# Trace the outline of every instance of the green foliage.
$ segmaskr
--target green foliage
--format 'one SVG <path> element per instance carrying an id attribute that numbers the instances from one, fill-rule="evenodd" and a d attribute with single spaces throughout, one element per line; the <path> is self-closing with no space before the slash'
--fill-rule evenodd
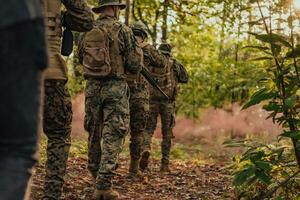
<path id="1" fill-rule="evenodd" d="M 75 97 L 78 94 L 83 92 L 84 91 L 85 83 L 86 81 L 84 80 L 83 73 L 83 68 L 79 63 L 79 61 L 77 57 L 73 54 L 72 54 L 70 58 L 67 60 L 68 70 L 68 78 L 69 78 L 68 82 L 68 86 L 71 97 Z M 76 50 L 75 53 L 76 55 Z"/>
<path id="2" fill-rule="evenodd" d="M 298 63 L 297 59 L 299 52 L 298 46 L 295 46 L 295 38 L 293 20 L 294 17 L 292 12 L 289 13 L 288 21 L 286 25 L 290 30 L 290 35 L 286 35 L 275 33 L 272 24 L 273 13 L 278 5 L 263 1 L 253 1 L 258 7 L 261 17 L 259 21 L 263 22 L 265 33 L 248 33 L 254 36 L 262 44 L 254 47 L 260 51 L 264 56 L 253 60 L 265 60 L 267 78 L 262 81 L 263 88 L 254 93 L 250 99 L 243 107 L 247 108 L 265 101 L 264 109 L 270 112 L 269 118 L 273 118 L 274 123 L 282 124 L 286 131 L 279 136 L 285 138 L 290 138 L 293 146 L 288 149 L 288 156 L 285 156 L 287 147 L 279 145 L 275 149 L 273 145 L 251 144 L 247 146 L 247 151 L 242 156 L 235 159 L 234 179 L 233 183 L 241 197 L 246 197 L 246 199 L 262 199 L 275 197 L 278 198 L 291 199 L 296 198 L 296 194 L 294 195 L 293 191 L 297 191 L 299 184 L 295 179 L 299 172 L 300 166 L 300 133 L 299 129 L 300 121 L 299 110 L 300 106 L 299 101 L 300 96 L 299 83 L 300 80 Z M 268 8 L 268 17 L 262 10 L 264 6 Z"/>
<path id="3" fill-rule="evenodd" d="M 177 102 L 179 108 L 181 113 L 191 117 L 197 117 L 199 113 L 200 108 L 213 106 L 216 107 L 222 107 L 233 102 L 243 102 L 248 98 L 249 92 L 255 89 L 258 82 L 266 76 L 266 74 L 261 63 L 246 62 L 242 60 L 237 62 L 232 54 L 232 50 L 228 49 L 228 56 L 221 60 L 218 57 L 219 55 L 215 48 L 220 44 L 217 40 L 218 36 L 215 27 L 211 26 L 200 27 L 195 24 L 189 25 L 180 25 L 180 29 L 174 29 L 171 38 L 175 48 L 175 52 L 174 56 L 184 63 L 188 69 L 190 76 L 190 84 L 182 86 L 180 95 Z M 248 50 L 243 50 L 244 57 L 250 56 L 251 52 Z M 235 44 L 229 43 L 228 48 L 232 48 Z"/>
<path id="4" fill-rule="evenodd" d="M 268 198 L 276 199 L 280 198 L 289 199 L 293 199 L 297 197 L 297 189 L 300 185 L 300 181 L 297 176 L 290 179 L 286 183 L 282 184 L 289 176 L 297 171 L 297 165 L 294 160 L 293 148 L 286 140 L 282 140 L 281 143 L 276 143 L 267 145 L 250 140 L 230 140 L 223 143 L 229 147 L 242 147 L 246 149 L 242 155 L 238 155 L 233 158 L 233 164 L 228 167 L 230 169 L 234 177 L 232 185 L 235 186 L 239 199 L 264 199 L 269 192 L 276 189 L 277 192 Z M 277 188 L 282 185 L 282 188 Z"/>
<path id="5" fill-rule="evenodd" d="M 77 77 L 73 75 L 70 75 L 69 78 L 68 82 L 68 86 L 71 97 L 74 97 L 78 94 L 82 92 L 83 92 L 85 86 L 85 82 L 82 76 Z"/>

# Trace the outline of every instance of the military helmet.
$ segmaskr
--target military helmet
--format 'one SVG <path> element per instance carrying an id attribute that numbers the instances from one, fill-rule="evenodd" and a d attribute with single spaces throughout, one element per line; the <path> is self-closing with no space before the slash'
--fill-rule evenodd
<path id="1" fill-rule="evenodd" d="M 137 32 L 135 31 L 141 32 L 146 35 L 147 38 L 148 34 L 148 29 L 145 24 L 141 21 L 136 21 L 131 25 L 131 30 L 132 28 L 133 32 Z"/>
<path id="2" fill-rule="evenodd" d="M 172 48 L 173 48 L 171 44 L 167 43 L 163 43 L 159 46 L 159 50 L 164 54 L 172 55 L 171 54 Z"/>
<path id="3" fill-rule="evenodd" d="M 101 9 L 102 8 L 106 6 L 118 6 L 121 8 L 119 9 L 124 9 L 126 8 L 126 4 L 122 2 L 124 1 L 121 0 L 98 0 L 98 6 L 91 9 L 96 13 L 99 13 Z"/>

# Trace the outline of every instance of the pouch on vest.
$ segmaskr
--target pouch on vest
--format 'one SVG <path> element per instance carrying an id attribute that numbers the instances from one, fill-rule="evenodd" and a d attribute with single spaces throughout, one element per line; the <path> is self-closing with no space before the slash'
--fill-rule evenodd
<path id="1" fill-rule="evenodd" d="M 87 77 L 94 77 L 101 78 L 106 77 L 111 74 L 112 70 L 110 63 L 110 58 L 109 49 L 110 39 L 107 30 L 104 28 L 99 27 L 95 26 L 90 32 L 86 33 L 84 40 L 83 49 L 83 61 L 84 76 Z"/>

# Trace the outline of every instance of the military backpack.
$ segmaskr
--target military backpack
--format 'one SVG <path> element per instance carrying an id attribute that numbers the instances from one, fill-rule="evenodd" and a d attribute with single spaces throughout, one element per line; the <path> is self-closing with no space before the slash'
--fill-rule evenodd
<path id="1" fill-rule="evenodd" d="M 120 52 L 119 45 L 119 41 L 118 37 L 121 29 L 121 24 L 117 23 L 112 23 L 98 22 L 91 31 L 86 34 L 83 40 L 83 49 L 82 62 L 84 71 L 84 75 L 87 79 L 89 77 L 100 78 L 104 78 L 110 76 L 120 76 L 124 74 L 124 62 Z"/>

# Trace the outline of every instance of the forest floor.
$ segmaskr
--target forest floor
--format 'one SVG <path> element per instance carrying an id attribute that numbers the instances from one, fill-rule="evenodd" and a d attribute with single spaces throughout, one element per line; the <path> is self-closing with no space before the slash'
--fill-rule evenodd
<path id="1" fill-rule="evenodd" d="M 281 127 L 274 125 L 271 120 L 265 120 L 268 114 L 262 110 L 259 106 L 243 111 L 242 112 L 239 105 L 234 105 L 227 110 L 221 109 L 208 109 L 202 112 L 201 120 L 194 120 L 182 118 L 177 118 L 174 133 L 175 138 L 171 153 L 171 168 L 172 172 L 168 174 L 159 173 L 160 147 L 161 135 L 160 131 L 160 126 L 158 126 L 152 148 L 151 161 L 151 172 L 144 173 L 144 176 L 139 181 L 128 179 L 129 154 L 128 145 L 128 137 L 123 151 L 120 157 L 120 166 L 118 170 L 114 185 L 121 195 L 121 199 L 126 200 L 183 200 L 187 199 L 192 200 L 213 200 L 234 199 L 234 191 L 231 187 L 231 176 L 228 167 L 230 164 L 233 156 L 241 153 L 243 149 L 227 149 L 223 144 L 227 139 L 234 138 L 259 138 L 260 141 L 268 141 L 273 138 L 281 132 Z M 63 196 L 63 200 L 89 200 L 93 192 L 93 182 L 87 168 L 87 135 L 83 128 L 84 104 L 84 99 L 83 95 L 79 95 L 73 102 L 73 115 L 72 134 L 73 140 L 68 165 Z M 40 156 L 39 163 L 34 170 L 32 196 L 31 200 L 40 200 L 42 195 L 42 189 L 44 173 L 45 153 L 45 139 L 43 138 L 40 143 Z"/>
<path id="2" fill-rule="evenodd" d="M 119 169 L 117 171 L 117 175 L 114 182 L 115 188 L 121 195 L 121 200 L 182 200 L 187 199 L 192 200 L 200 200 L 205 199 L 209 200 L 220 199 L 234 199 L 233 191 L 230 185 L 231 177 L 226 167 L 228 163 L 224 157 L 217 161 L 208 154 L 206 155 L 201 151 L 199 145 L 189 145 L 177 143 L 173 146 L 172 157 L 174 158 L 171 165 L 171 173 L 164 174 L 159 171 L 159 140 L 155 140 L 154 145 L 155 150 L 152 157 L 151 164 L 151 171 L 143 173 L 143 177 L 139 180 L 133 180 L 128 177 L 128 167 L 129 163 L 128 154 L 128 140 L 125 149 L 121 156 Z M 86 141 L 76 139 L 72 145 L 66 177 L 66 182 L 64 187 L 63 200 L 90 200 L 94 189 L 92 179 L 87 169 L 86 146 Z M 34 170 L 32 189 L 32 200 L 40 200 L 42 196 L 42 189 L 44 173 L 45 151 L 45 143 L 43 139 L 41 147 L 41 160 Z"/>

